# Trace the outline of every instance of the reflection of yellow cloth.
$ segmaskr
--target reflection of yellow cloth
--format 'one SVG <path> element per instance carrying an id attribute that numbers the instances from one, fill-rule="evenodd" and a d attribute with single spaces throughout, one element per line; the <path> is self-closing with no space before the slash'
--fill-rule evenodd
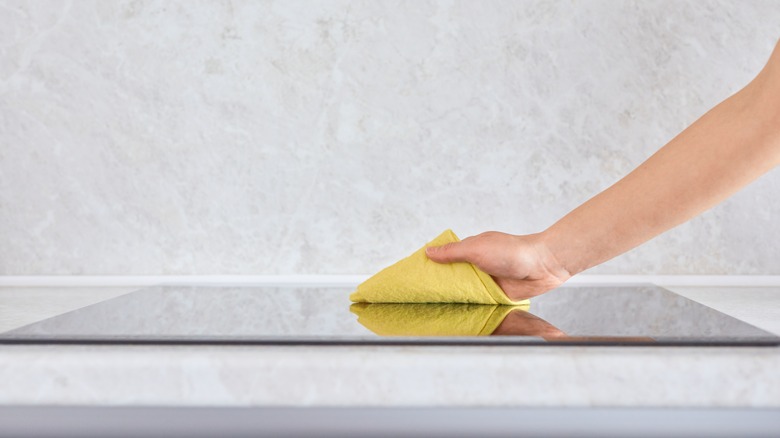
<path id="1" fill-rule="evenodd" d="M 510 312 L 519 308 L 527 310 L 528 306 L 490 305 L 442 303 L 409 303 L 405 304 L 395 303 L 357 303 L 350 306 L 350 311 L 358 316 L 358 322 L 376 334 L 383 336 L 486 336 L 492 334 Z"/>
<path id="2" fill-rule="evenodd" d="M 432 261 L 425 255 L 425 248 L 429 246 L 437 246 L 460 240 L 449 228 L 428 244 L 408 257 L 384 269 L 359 285 L 356 291 L 350 295 L 350 299 L 355 302 L 396 303 L 468 303 L 514 305 L 527 303 L 527 300 L 517 302 L 510 300 L 489 274 L 485 273 L 469 263 L 440 264 Z"/>

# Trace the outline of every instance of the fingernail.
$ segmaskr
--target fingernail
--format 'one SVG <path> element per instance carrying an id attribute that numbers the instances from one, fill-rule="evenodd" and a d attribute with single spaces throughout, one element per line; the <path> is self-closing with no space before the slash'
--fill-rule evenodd
<path id="1" fill-rule="evenodd" d="M 427 247 L 426 249 L 426 253 L 429 254 L 435 253 L 438 249 L 440 247 Z"/>

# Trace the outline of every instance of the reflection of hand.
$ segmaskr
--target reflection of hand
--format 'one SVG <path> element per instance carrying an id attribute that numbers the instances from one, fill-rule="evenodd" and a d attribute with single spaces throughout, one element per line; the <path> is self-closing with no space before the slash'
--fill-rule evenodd
<path id="1" fill-rule="evenodd" d="M 497 232 L 488 232 L 466 238 L 459 242 L 454 242 L 438 247 L 429 247 L 426 251 L 427 257 L 437 263 L 469 262 L 492 276 L 510 299 L 517 301 L 542 294 L 560 285 L 570 277 L 569 273 L 561 266 L 542 240 L 539 235 L 513 235 Z"/>
<path id="2" fill-rule="evenodd" d="M 500 325 L 493 331 L 492 335 L 536 336 L 546 339 L 553 339 L 566 337 L 566 334 L 546 321 L 532 314 L 520 309 L 515 309 L 508 314 Z"/>
<path id="3" fill-rule="evenodd" d="M 569 336 L 565 333 L 546 321 L 532 314 L 520 309 L 515 309 L 510 312 L 499 326 L 493 331 L 492 335 L 497 336 L 531 336 L 540 337 L 548 341 L 614 343 L 637 343 L 645 344 L 657 342 L 652 338 L 648 337 L 596 336 Z"/>

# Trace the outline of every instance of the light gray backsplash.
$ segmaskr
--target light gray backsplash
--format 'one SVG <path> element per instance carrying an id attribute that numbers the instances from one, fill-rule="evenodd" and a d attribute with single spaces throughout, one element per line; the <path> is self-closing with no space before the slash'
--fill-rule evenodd
<path id="1" fill-rule="evenodd" d="M 780 33 L 780 1 L 509 2 L 487 1 L 435 2 L 280 1 L 276 2 L 2 1 L 0 10 L 0 274 L 307 274 L 372 273 L 415 249 L 447 227 L 462 236 L 493 229 L 516 233 L 537 232 L 625 174 L 711 107 L 745 85 L 763 65 Z M 776 170 L 712 211 L 590 272 L 666 274 L 780 274 L 780 175 Z"/>

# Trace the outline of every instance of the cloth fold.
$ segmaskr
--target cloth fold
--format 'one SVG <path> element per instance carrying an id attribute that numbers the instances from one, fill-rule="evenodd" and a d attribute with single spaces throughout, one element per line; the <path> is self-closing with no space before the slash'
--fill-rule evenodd
<path id="1" fill-rule="evenodd" d="M 352 302 L 391 303 L 472 303 L 476 304 L 511 305 L 527 304 L 529 300 L 515 301 L 511 300 L 498 285 L 491 276 L 470 263 L 462 262 L 447 264 L 439 264 L 429 259 L 424 250 L 429 246 L 437 246 L 461 240 L 448 228 L 426 245 L 409 256 L 382 270 L 359 285 L 356 291 L 349 296 Z"/>
<path id="2" fill-rule="evenodd" d="M 519 309 L 528 310 L 528 306 L 490 305 L 450 303 L 355 303 L 350 306 L 350 311 L 358 316 L 358 322 L 373 332 L 381 336 L 490 336 L 512 310 Z"/>

